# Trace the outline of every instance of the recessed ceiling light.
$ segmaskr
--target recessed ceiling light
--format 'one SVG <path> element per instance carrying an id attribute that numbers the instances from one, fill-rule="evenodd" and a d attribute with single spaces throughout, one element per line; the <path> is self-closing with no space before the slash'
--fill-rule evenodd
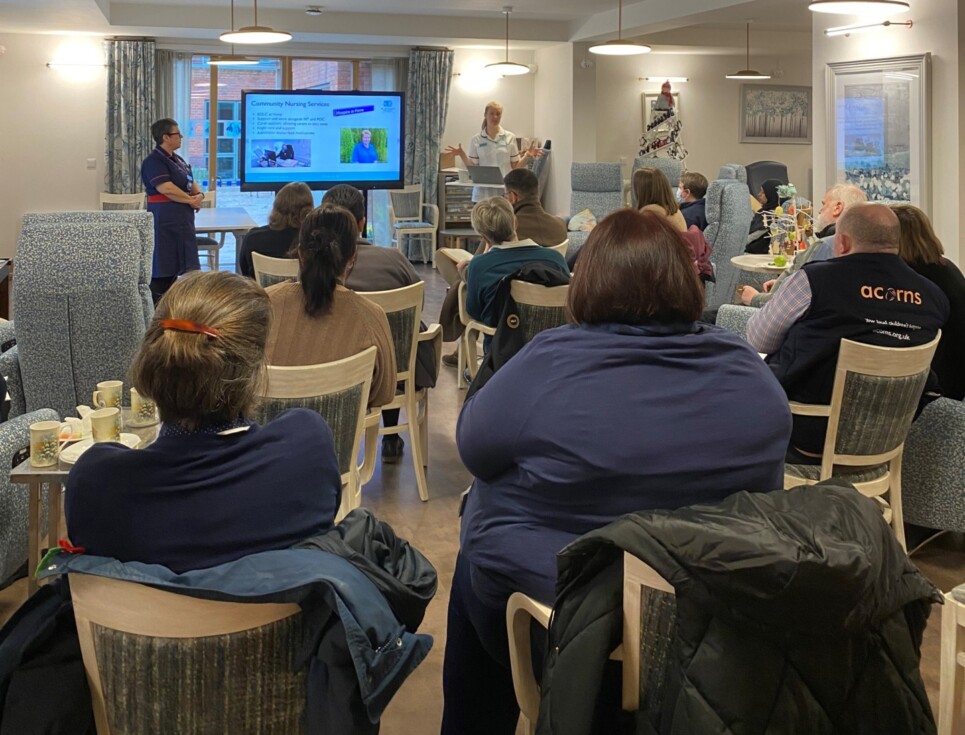
<path id="1" fill-rule="evenodd" d="M 320 16 L 323 11 L 323 6 L 311 5 L 313 6 L 306 6 L 305 13 L 310 16 Z"/>

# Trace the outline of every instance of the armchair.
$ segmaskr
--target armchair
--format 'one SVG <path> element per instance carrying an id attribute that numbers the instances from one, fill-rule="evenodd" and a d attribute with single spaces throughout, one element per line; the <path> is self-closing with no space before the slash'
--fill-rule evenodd
<path id="1" fill-rule="evenodd" d="M 578 163 L 574 162 L 571 167 L 571 199 L 570 212 L 571 216 L 585 209 L 589 209 L 599 220 L 611 212 L 623 206 L 623 181 L 620 163 Z M 569 236 L 570 244 L 567 257 L 571 257 L 584 243 L 589 233 L 582 231 L 570 231 Z"/>
<path id="2" fill-rule="evenodd" d="M 667 178 L 673 190 L 676 190 L 680 177 L 684 167 L 681 161 L 673 158 L 643 157 L 637 157 L 632 165 L 630 181 L 630 186 L 631 206 L 636 209 L 638 205 L 635 192 L 632 183 L 634 173 L 641 168 L 654 168 L 663 172 Z"/>
<path id="3" fill-rule="evenodd" d="M 756 195 L 759 191 L 764 181 L 768 179 L 778 179 L 784 184 L 788 183 L 788 176 L 786 164 L 774 161 L 757 161 L 746 165 L 746 181 L 749 191 L 752 195 Z"/>
<path id="4" fill-rule="evenodd" d="M 704 235 L 712 249 L 710 259 L 714 268 L 716 283 L 707 282 L 706 287 L 706 309 L 716 309 L 732 300 L 741 274 L 731 263 L 731 258 L 743 252 L 750 224 L 753 218 L 747 187 L 736 179 L 719 179 L 711 183 L 706 194 L 706 215 L 708 222 Z"/>

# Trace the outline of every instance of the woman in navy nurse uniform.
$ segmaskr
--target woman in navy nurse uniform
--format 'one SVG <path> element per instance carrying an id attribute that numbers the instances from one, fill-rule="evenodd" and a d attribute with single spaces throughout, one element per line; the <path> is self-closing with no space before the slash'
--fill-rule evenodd
<path id="1" fill-rule="evenodd" d="M 141 175 L 147 195 L 147 209 L 154 214 L 155 236 L 151 289 L 155 304 L 180 275 L 188 271 L 200 269 L 193 214 L 201 207 L 204 195 L 193 178 L 190 165 L 174 152 L 181 146 L 183 137 L 177 122 L 169 118 L 164 118 L 152 123 L 151 132 L 157 148 L 142 162 Z"/>

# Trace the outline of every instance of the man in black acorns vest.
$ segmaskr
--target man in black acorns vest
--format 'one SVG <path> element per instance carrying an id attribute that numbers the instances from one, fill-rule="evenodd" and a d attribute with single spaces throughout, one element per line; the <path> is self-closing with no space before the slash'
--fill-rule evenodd
<path id="1" fill-rule="evenodd" d="M 937 286 L 908 267 L 898 256 L 899 221 L 889 207 L 879 204 L 861 204 L 848 208 L 838 221 L 834 242 L 834 259 L 809 263 L 786 279 L 780 291 L 748 321 L 747 340 L 759 351 L 767 354 L 767 360 L 791 401 L 819 404 L 829 404 L 841 338 L 887 347 L 917 346 L 931 341 L 949 316 L 949 302 Z M 795 416 L 788 459 L 797 463 L 820 462 L 827 419 Z"/>

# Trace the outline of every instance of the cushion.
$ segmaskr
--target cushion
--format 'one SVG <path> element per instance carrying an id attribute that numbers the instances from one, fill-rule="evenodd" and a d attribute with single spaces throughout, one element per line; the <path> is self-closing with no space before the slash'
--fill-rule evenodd
<path id="1" fill-rule="evenodd" d="M 587 232 L 591 230 L 596 226 L 597 222 L 595 215 L 588 209 L 584 209 L 571 217 L 568 223 L 568 231 L 582 231 Z"/>

